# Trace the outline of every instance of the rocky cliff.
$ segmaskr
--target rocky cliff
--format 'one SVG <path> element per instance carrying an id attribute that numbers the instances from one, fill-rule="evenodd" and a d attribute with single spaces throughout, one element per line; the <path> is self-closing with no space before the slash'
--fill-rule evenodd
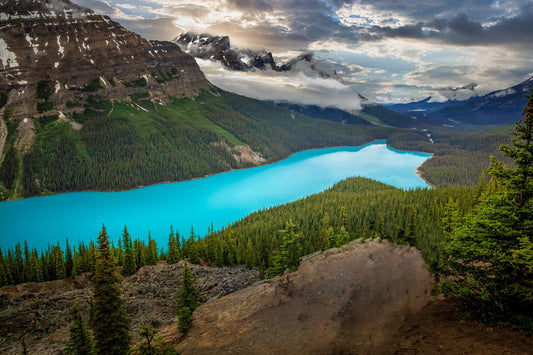
<path id="1" fill-rule="evenodd" d="M 21 354 L 21 338 L 25 339 L 30 353 L 49 354 L 61 354 L 69 334 L 69 310 L 75 302 L 79 302 L 85 318 L 88 319 L 89 307 L 92 296 L 92 284 L 88 273 L 75 278 L 39 283 L 30 283 L 0 288 L 0 354 Z M 142 324 L 149 324 L 154 327 L 168 329 L 177 331 L 175 312 L 184 262 L 168 265 L 164 263 L 141 268 L 136 274 L 124 279 L 121 284 L 122 295 L 125 300 L 124 309 L 132 319 L 132 335 L 137 342 L 139 339 L 137 334 Z M 226 268 L 215 268 L 189 264 L 189 266 L 197 278 L 197 286 L 207 298 L 219 297 L 243 288 L 257 280 L 258 272 L 240 267 Z"/>
<path id="2" fill-rule="evenodd" d="M 67 0 L 2 0 L 0 8 L 0 92 L 13 118 L 22 118 L 51 111 L 67 111 L 83 104 L 89 95 L 96 92 L 108 98 L 123 98 L 135 92 L 149 90 L 153 96 L 163 92 L 173 95 L 192 95 L 198 89 L 210 86 L 193 58 L 181 51 L 176 44 L 169 42 L 148 41 L 133 33 L 105 16 L 96 15 L 89 10 L 75 5 Z"/>

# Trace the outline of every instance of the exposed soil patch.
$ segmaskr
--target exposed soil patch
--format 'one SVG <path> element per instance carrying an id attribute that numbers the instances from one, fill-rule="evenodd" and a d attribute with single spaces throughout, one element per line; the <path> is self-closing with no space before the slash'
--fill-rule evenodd
<path id="1" fill-rule="evenodd" d="M 400 328 L 407 315 L 416 314 L 429 300 L 432 277 L 425 267 L 420 253 L 414 248 L 394 245 L 387 242 L 368 241 L 364 243 L 354 242 L 341 248 L 313 254 L 303 260 L 297 272 L 256 284 L 248 288 L 219 299 L 213 299 L 196 310 L 194 317 L 193 326 L 178 347 L 184 353 L 198 354 L 231 353 L 253 354 L 298 353 L 307 354 L 348 353 L 354 350 L 360 353 L 369 353 L 384 346 L 395 331 Z"/>
<path id="2" fill-rule="evenodd" d="M 463 319 L 456 309 L 454 304 L 447 300 L 434 300 L 429 303 L 418 313 L 408 316 L 400 329 L 394 335 L 392 339 L 396 339 L 396 344 L 391 342 L 391 353 L 400 354 L 508 354 L 533 354 L 533 338 L 520 332 L 498 325 L 490 325 L 475 321 Z"/>
<path id="3" fill-rule="evenodd" d="M 8 129 L 7 131 L 7 126 L 4 121 L 1 117 L 2 114 L 3 116 L 3 110 L 4 109 L 0 110 L 0 159 L 2 158 L 3 150 L 7 137 Z"/>

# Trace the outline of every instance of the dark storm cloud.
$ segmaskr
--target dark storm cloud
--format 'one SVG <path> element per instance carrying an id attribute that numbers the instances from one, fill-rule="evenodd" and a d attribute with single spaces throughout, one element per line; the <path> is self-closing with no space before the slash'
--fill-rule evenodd
<path id="1" fill-rule="evenodd" d="M 375 41 L 390 37 L 397 38 L 407 38 L 433 40 L 441 41 L 449 44 L 464 45 L 485 45 L 498 44 L 521 45 L 531 48 L 533 45 L 531 38 L 531 34 L 533 30 L 533 3 L 528 3 L 520 7 L 520 12 L 515 16 L 508 18 L 500 18 L 493 24 L 489 26 L 485 26 L 479 21 L 473 20 L 468 13 L 461 12 L 448 19 L 442 18 L 436 18 L 430 21 L 424 22 L 419 22 L 415 25 L 400 26 L 395 28 L 391 27 L 386 27 L 374 26 L 369 29 L 367 34 L 363 35 L 362 39 Z"/>
<path id="2" fill-rule="evenodd" d="M 232 5 L 237 8 L 242 10 L 259 11 L 268 11 L 272 10 L 272 5 L 270 1 L 258 0 L 228 0 L 228 4 Z"/>

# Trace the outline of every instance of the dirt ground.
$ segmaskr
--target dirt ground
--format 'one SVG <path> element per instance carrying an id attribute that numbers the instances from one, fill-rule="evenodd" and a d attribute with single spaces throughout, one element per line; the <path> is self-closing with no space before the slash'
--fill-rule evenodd
<path id="1" fill-rule="evenodd" d="M 393 336 L 400 343 L 395 347 L 391 347 L 391 353 L 398 354 L 512 354 L 533 354 L 533 337 L 507 327 L 496 325 L 488 325 L 481 322 L 463 319 L 452 302 L 445 300 L 434 300 L 429 303 L 419 312 L 411 316 L 408 316 L 402 326 Z"/>

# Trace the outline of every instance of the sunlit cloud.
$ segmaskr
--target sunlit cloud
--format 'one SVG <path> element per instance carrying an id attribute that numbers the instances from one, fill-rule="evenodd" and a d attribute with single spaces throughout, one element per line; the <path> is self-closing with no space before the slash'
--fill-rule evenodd
<path id="1" fill-rule="evenodd" d="M 108 15 L 149 39 L 171 40 L 181 32 L 192 31 L 230 37 L 232 46 L 243 48 L 265 49 L 271 52 L 276 60 L 285 61 L 307 51 L 314 51 L 316 57 L 328 62 L 339 74 L 338 87 L 331 88 L 328 83 L 277 73 L 248 73 L 208 72 L 207 77 L 217 85 L 231 87 L 238 92 L 240 87 L 259 91 L 264 98 L 274 99 L 276 91 L 272 87 L 278 83 L 284 91 L 309 103 L 311 98 L 329 103 L 332 92 L 346 99 L 355 92 L 377 102 L 420 99 L 431 96 L 439 100 L 479 95 L 510 86 L 528 78 L 533 66 L 533 0 L 415 0 L 409 1 L 381 0 L 190 0 L 73 0 L 79 4 Z M 272 88 L 260 90 L 261 85 Z M 243 76 L 240 85 L 237 76 Z"/>

